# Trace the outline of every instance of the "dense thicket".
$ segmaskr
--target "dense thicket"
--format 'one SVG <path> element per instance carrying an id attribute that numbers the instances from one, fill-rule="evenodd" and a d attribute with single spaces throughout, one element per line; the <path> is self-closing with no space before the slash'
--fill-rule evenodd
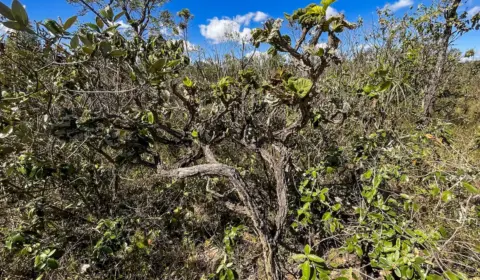
<path id="1" fill-rule="evenodd" d="M 453 42 L 467 32 L 479 29 L 480 16 L 459 12 L 461 0 L 439 1 L 428 7 L 421 6 L 400 19 L 381 9 L 372 29 L 347 21 L 343 15 L 327 16 L 327 8 L 336 1 L 325 0 L 285 15 L 285 21 L 269 19 L 261 29 L 253 30 L 251 42 L 233 46 L 223 57 L 207 58 L 203 51 L 189 49 L 187 32 L 192 15 L 187 9 L 178 13 L 177 18 L 162 10 L 163 0 L 70 1 L 97 19 L 93 23 L 79 24 L 76 17 L 32 23 L 20 2 L 14 0 L 11 6 L 0 4 L 3 25 L 12 30 L 0 42 L 0 278 L 5 279 L 428 279 L 471 279 L 480 276 L 480 63 L 472 50 L 464 54 L 451 47 Z M 178 40 L 168 39 L 159 31 L 167 26 Z M 246 50 L 266 46 L 270 49 L 245 56 Z M 119 20 L 124 18 L 132 28 L 119 31 Z"/>

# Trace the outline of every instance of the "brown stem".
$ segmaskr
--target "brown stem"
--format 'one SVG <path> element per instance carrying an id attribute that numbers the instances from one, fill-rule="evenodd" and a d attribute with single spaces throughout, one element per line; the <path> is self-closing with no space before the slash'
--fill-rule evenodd
<path id="1" fill-rule="evenodd" d="M 190 167 L 167 170 L 159 169 L 157 173 L 160 178 L 172 178 L 181 179 L 199 176 L 216 176 L 228 178 L 230 182 L 233 186 L 237 194 L 244 206 L 247 215 L 250 219 L 262 245 L 266 277 L 267 280 L 277 280 L 281 279 L 277 263 L 275 260 L 275 246 L 272 242 L 269 236 L 270 234 L 266 223 L 260 214 L 259 208 L 255 203 L 250 194 L 246 183 L 236 169 L 227 165 L 219 163 L 210 163 L 208 164 L 198 165 Z M 207 160 L 216 162 L 209 147 L 204 147 L 204 151 L 207 155 Z"/>
<path id="2" fill-rule="evenodd" d="M 443 76 L 448 55 L 448 49 L 450 45 L 450 40 L 453 34 L 453 22 L 457 17 L 457 11 L 461 3 L 461 0 L 453 0 L 453 2 L 447 9 L 444 15 L 446 22 L 446 26 L 443 35 L 440 39 L 440 51 L 437 59 L 436 66 L 429 83 L 425 92 L 424 103 L 424 116 L 426 120 L 431 117 L 434 111 L 434 108 L 440 87 L 441 81 Z"/>

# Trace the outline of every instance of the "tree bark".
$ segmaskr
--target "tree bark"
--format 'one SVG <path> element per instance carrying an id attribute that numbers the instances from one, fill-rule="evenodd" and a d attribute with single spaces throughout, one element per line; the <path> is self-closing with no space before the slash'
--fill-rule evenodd
<path id="1" fill-rule="evenodd" d="M 183 168 L 168 170 L 159 169 L 156 174 L 161 178 L 172 178 L 181 179 L 199 176 L 215 176 L 228 178 L 230 182 L 233 186 L 239 198 L 242 202 L 246 210 L 247 215 L 251 221 L 262 246 L 264 266 L 267 280 L 281 280 L 281 271 L 279 267 L 276 255 L 277 244 L 270 236 L 270 232 L 268 226 L 264 221 L 259 212 L 260 207 L 256 205 L 250 194 L 246 183 L 236 169 L 230 166 L 219 163 L 215 160 L 213 154 L 207 146 L 204 150 L 207 160 L 212 163 Z"/>
<path id="2" fill-rule="evenodd" d="M 424 118 L 427 120 L 433 116 L 434 110 L 435 105 L 440 87 L 441 80 L 445 70 L 445 66 L 447 61 L 448 55 L 448 51 L 450 44 L 450 40 L 453 34 L 453 24 L 452 20 L 457 19 L 457 10 L 461 3 L 461 0 L 453 0 L 451 4 L 446 8 L 444 15 L 446 22 L 446 26 L 442 36 L 440 39 L 440 48 L 435 68 L 429 83 L 425 92 L 424 103 Z"/>

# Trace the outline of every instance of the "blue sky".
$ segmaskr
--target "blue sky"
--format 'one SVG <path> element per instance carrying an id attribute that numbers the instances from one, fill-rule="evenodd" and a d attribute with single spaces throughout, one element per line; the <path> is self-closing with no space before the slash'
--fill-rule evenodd
<path id="1" fill-rule="evenodd" d="M 175 13 L 183 8 L 189 8 L 195 17 L 191 24 L 189 39 L 191 43 L 205 47 L 222 41 L 222 32 L 232 29 L 245 34 L 251 29 L 260 26 L 265 17 L 282 17 L 284 12 L 289 13 L 298 8 L 303 7 L 315 1 L 309 0 L 250 0 L 230 1 L 208 0 L 172 0 L 166 5 L 167 9 Z M 354 21 L 360 16 L 364 18 L 367 28 L 371 21 L 375 19 L 375 10 L 389 5 L 396 10 L 395 14 L 399 16 L 409 11 L 410 5 L 427 4 L 431 1 L 407 0 L 370 0 L 366 1 L 352 0 L 339 0 L 333 5 L 334 11 L 344 12 L 349 20 Z M 79 11 L 77 7 L 67 4 L 65 0 L 20 0 L 26 7 L 31 18 L 37 20 L 60 17 L 65 19 Z M 463 51 L 472 48 L 477 49 L 480 53 L 480 32 L 476 31 L 466 35 L 455 44 Z M 480 11 L 480 0 L 470 0 L 461 8 L 465 10 Z M 87 16 L 81 20 L 86 21 L 92 20 Z M 10 0 L 0 0 L 9 5 Z"/>

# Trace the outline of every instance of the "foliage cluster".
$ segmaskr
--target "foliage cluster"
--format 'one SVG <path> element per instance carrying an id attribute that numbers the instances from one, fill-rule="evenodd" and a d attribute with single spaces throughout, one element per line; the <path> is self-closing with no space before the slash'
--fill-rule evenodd
<path id="1" fill-rule="evenodd" d="M 480 28 L 480 14 L 471 18 L 457 11 L 461 1 L 439 1 L 428 7 L 422 6 L 400 19 L 381 9 L 374 30 L 361 33 L 362 22 L 351 23 L 342 15 L 327 16 L 327 9 L 337 1 L 325 0 L 285 15 L 286 21 L 270 19 L 252 33 L 252 47 L 269 46 L 268 57 L 225 55 L 224 59 L 199 60 L 187 49 L 188 27 L 193 15 L 185 8 L 176 19 L 161 8 L 165 1 L 152 0 L 70 1 L 82 5 L 83 11 L 94 14 L 95 22 L 79 23 L 78 17 L 32 23 L 22 3 L 14 0 L 10 6 L 0 3 L 1 24 L 13 30 L 0 41 L 0 248 L 0 277 L 6 279 L 348 279 L 474 279 L 480 276 L 480 65 L 479 61 L 463 62 L 461 53 L 450 46 L 457 37 Z M 182 40 L 168 40 L 158 31 L 163 25 L 173 29 Z M 125 19 L 131 26 L 129 31 L 119 30 L 119 19 Z"/>

